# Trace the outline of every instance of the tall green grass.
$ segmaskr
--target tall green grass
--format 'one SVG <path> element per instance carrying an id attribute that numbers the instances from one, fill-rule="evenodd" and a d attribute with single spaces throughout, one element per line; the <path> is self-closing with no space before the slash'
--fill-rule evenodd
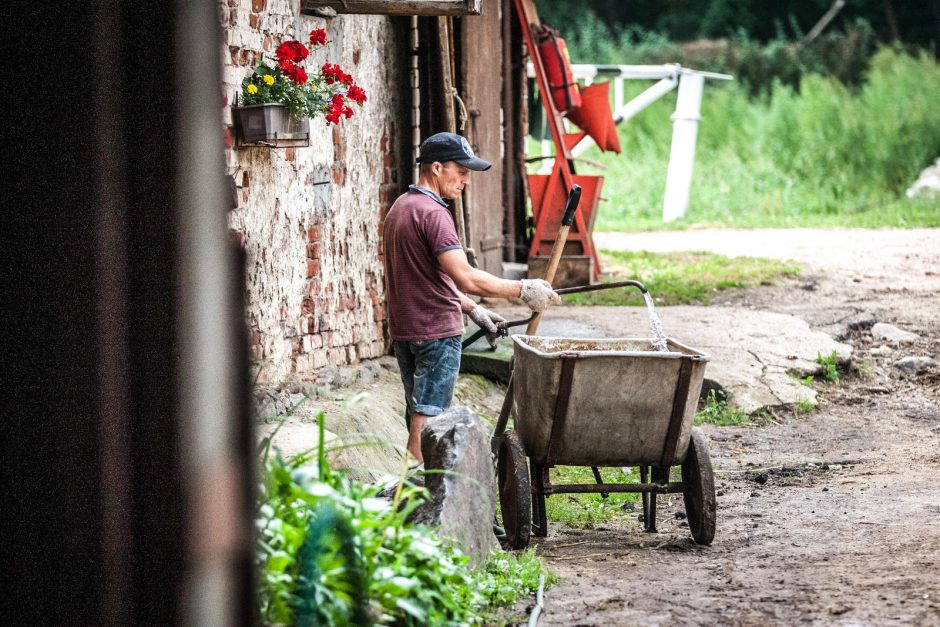
<path id="1" fill-rule="evenodd" d="M 797 90 L 776 83 L 768 96 L 752 99 L 740 86 L 709 81 L 704 96 L 689 211 L 684 223 L 668 225 L 670 229 L 699 222 L 741 227 L 776 226 L 940 226 L 940 200 L 908 200 L 903 194 L 922 169 L 940 155 L 940 65 L 925 55 L 916 57 L 891 49 L 882 49 L 874 56 L 864 85 L 852 89 L 834 79 L 812 74 L 804 75 Z M 605 182 L 595 230 L 629 230 L 662 228 L 661 213 L 672 128 L 668 118 L 676 106 L 673 93 L 618 128 L 623 151 L 620 156 L 591 149 L 582 156 L 607 166 L 605 173 L 580 163 L 578 172 L 604 174 Z M 637 91 L 646 86 L 631 85 Z"/>

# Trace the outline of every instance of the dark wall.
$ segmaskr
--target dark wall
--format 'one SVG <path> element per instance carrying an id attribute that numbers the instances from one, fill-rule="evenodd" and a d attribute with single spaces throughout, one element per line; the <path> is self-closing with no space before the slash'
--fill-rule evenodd
<path id="1" fill-rule="evenodd" d="M 180 157 L 177 134 L 184 77 L 177 76 L 174 54 L 181 29 L 175 2 L 142 3 L 125 0 L 102 0 L 90 3 L 10 3 L 0 10 L 8 29 L 4 50 L 16 87 L 6 91 L 5 102 L 15 122 L 6 125 L 7 190 L 0 246 L 5 257 L 4 430 L 2 461 L 2 614 L 5 624 L 173 624 L 185 622 L 186 577 L 194 568 L 188 525 L 193 478 L 184 472 L 181 363 L 180 215 L 188 207 L 177 182 L 180 171 L 193 165 Z M 218 75 L 217 58 L 184 60 L 188 65 L 208 64 L 209 75 Z M 201 36 L 218 43 L 217 29 L 194 26 Z M 246 538 L 250 533 L 250 517 L 240 519 Z M 218 82 L 195 87 L 214 93 Z M 247 582 L 251 572 L 241 564 L 240 577 Z M 250 622 L 250 600 L 240 615 Z M 219 118 L 219 161 L 221 165 L 221 122 Z M 248 499 L 235 509 L 247 513 Z"/>

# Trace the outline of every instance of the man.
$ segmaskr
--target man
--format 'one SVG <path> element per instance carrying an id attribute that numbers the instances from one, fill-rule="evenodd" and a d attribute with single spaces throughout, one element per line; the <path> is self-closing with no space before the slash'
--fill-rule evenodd
<path id="1" fill-rule="evenodd" d="M 400 368 L 407 403 L 405 419 L 409 432 L 407 451 L 419 464 L 423 463 L 420 442 L 421 431 L 427 419 L 440 414 L 449 407 L 460 363 L 461 339 L 464 331 L 462 314 L 466 313 L 479 326 L 494 335 L 502 317 L 479 306 L 464 294 L 492 297 L 520 298 L 534 311 L 541 311 L 551 304 L 560 304 L 560 298 L 545 280 L 505 280 L 469 265 L 445 200 L 458 198 L 469 182 L 470 172 L 488 170 L 491 164 L 477 157 L 464 137 L 449 133 L 438 133 L 426 139 L 420 146 L 418 182 L 395 201 L 384 222 L 384 255 L 389 307 L 389 329 Z"/>

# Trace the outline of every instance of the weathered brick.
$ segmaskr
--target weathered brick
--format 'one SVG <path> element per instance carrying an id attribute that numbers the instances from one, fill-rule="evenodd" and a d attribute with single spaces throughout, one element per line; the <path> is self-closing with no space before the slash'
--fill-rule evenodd
<path id="1" fill-rule="evenodd" d="M 252 12 L 257 13 L 261 12 L 265 10 L 267 6 L 267 0 L 252 0 Z"/>
<path id="2" fill-rule="evenodd" d="M 321 230 L 319 226 L 310 226 L 307 230 L 307 239 L 310 241 L 317 241 L 321 239 Z"/>
<path id="3" fill-rule="evenodd" d="M 319 260 L 313 259 L 307 259 L 307 272 L 306 276 L 309 278 L 316 276 L 319 272 L 320 267 Z"/>

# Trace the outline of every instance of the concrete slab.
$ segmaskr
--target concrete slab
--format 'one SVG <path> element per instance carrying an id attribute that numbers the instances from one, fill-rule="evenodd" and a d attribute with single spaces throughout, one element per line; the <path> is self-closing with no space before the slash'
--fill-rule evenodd
<path id="1" fill-rule="evenodd" d="M 804 320 L 791 315 L 737 308 L 681 306 L 658 309 L 667 335 L 712 356 L 705 373 L 705 389 L 718 388 L 726 392 L 730 404 L 750 413 L 767 408 L 790 406 L 800 403 L 816 404 L 816 393 L 797 379 L 821 373 L 822 368 L 816 361 L 818 355 L 829 355 L 834 351 L 841 363 L 849 363 L 853 347 L 836 341 L 827 334 L 812 330 Z M 647 310 L 636 307 L 565 307 L 552 308 L 545 313 L 537 334 L 558 337 L 650 337 Z M 502 314 L 518 315 L 518 309 L 507 309 Z M 501 340 L 501 344 L 508 344 L 509 340 Z"/>

